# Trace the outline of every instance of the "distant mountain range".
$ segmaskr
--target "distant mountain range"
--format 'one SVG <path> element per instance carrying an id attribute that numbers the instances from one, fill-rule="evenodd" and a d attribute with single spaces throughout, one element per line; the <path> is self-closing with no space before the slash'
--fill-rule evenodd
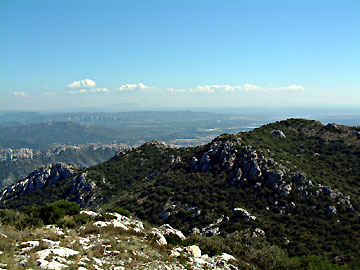
<path id="1" fill-rule="evenodd" d="M 313 255 L 323 256 L 346 269 L 358 269 L 360 242 L 360 128 L 333 124 L 324 125 L 319 122 L 301 119 L 289 119 L 260 127 L 250 131 L 218 136 L 206 145 L 186 148 L 174 148 L 158 141 L 150 141 L 136 148 L 119 150 L 112 159 L 88 168 L 78 169 L 56 165 L 35 171 L 25 179 L 3 190 L 0 198 L 3 208 L 17 208 L 35 204 L 39 205 L 61 199 L 65 199 L 76 202 L 85 208 L 113 209 L 119 206 L 154 224 L 167 223 L 185 233 L 207 235 L 218 250 L 229 250 L 241 260 L 252 261 L 230 241 L 239 241 L 250 248 L 261 249 L 264 242 L 255 248 L 242 238 L 231 238 L 238 233 L 255 232 L 255 237 L 265 237 L 269 252 L 275 249 L 291 257 L 297 256 L 309 258 Z M 260 267 L 262 262 L 257 261 L 259 269 L 272 269 Z"/>
<path id="2" fill-rule="evenodd" d="M 62 144 L 73 145 L 91 143 L 123 143 L 133 145 L 139 145 L 148 140 L 155 139 L 165 141 L 170 144 L 182 146 L 187 145 L 194 145 L 204 143 L 210 138 L 225 132 L 234 132 L 251 129 L 264 123 L 265 119 L 240 116 L 226 115 L 197 112 L 154 112 L 108 113 L 80 113 L 58 114 L 20 113 L 0 112 L 0 148 L 29 148 L 45 150 Z"/>

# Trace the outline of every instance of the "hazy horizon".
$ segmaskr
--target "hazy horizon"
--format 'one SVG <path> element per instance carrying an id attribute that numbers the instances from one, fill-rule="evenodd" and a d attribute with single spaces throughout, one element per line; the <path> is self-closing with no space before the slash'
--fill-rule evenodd
<path id="1" fill-rule="evenodd" d="M 174 0 L 137 1 L 59 0 L 48 1 L 2 0 L 0 4 L 0 60 L 0 110 L 26 110 L 30 111 L 71 110 L 85 108 L 106 108 L 119 104 L 121 110 L 216 108 L 253 107 L 360 106 L 360 38 L 358 34 L 360 2 L 355 0 L 283 1 L 243 1 L 225 0 L 204 1 Z"/>

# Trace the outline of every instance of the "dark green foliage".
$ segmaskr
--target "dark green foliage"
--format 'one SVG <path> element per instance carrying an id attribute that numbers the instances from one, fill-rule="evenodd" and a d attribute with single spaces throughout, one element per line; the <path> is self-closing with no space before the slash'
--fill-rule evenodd
<path id="1" fill-rule="evenodd" d="M 75 224 L 80 225 L 86 224 L 88 222 L 92 220 L 92 217 L 88 215 L 82 214 L 76 214 L 78 215 L 74 215 L 73 217 Z"/>
<path id="2" fill-rule="evenodd" d="M 181 239 L 178 235 L 174 234 L 167 234 L 169 235 L 165 235 L 165 239 L 166 239 L 168 244 L 176 246 L 174 245 L 180 245 L 182 244 L 182 240 Z"/>
<path id="3" fill-rule="evenodd" d="M 306 173 L 307 176 L 315 183 L 319 183 L 337 188 L 349 195 L 353 195 L 360 196 L 360 140 L 352 130 L 356 128 L 344 126 L 339 126 L 335 127 L 322 125 L 320 122 L 301 119 L 289 119 L 266 125 L 247 133 L 240 133 L 236 134 L 241 138 L 243 144 L 250 144 L 253 148 L 262 150 L 266 156 L 267 155 L 291 169 L 295 167 Z M 282 130 L 285 134 L 287 138 L 278 138 L 275 134 L 270 134 L 272 130 Z"/>
<path id="4" fill-rule="evenodd" d="M 19 229 L 22 229 L 28 227 L 39 227 L 45 224 L 58 224 L 63 226 L 74 227 L 78 221 L 84 224 L 87 219 L 82 215 L 78 215 L 80 207 L 77 203 L 69 202 L 64 200 L 60 200 L 53 203 L 47 204 L 43 206 L 32 206 L 26 207 L 20 212 L 16 212 L 12 210 L 0 210 L 0 218 L 1 224 L 7 225 L 14 226 Z M 66 223 L 69 222 L 62 219 L 66 216 L 74 216 L 72 223 L 74 224 Z"/>
<path id="5" fill-rule="evenodd" d="M 66 200 L 61 200 L 50 204 L 46 204 L 46 205 L 39 208 L 32 209 L 30 213 L 32 215 L 37 216 L 46 224 L 54 224 L 56 223 L 62 218 L 66 215 L 70 216 L 75 215 L 79 213 L 80 207 L 78 204 L 72 202 L 64 201 Z"/>
<path id="6" fill-rule="evenodd" d="M 124 209 L 120 207 L 116 207 L 112 210 L 115 212 L 121 215 L 128 217 L 130 217 L 130 215 L 131 215 L 129 211 Z"/>
<path id="7" fill-rule="evenodd" d="M 224 252 L 228 253 L 232 252 L 226 244 L 223 238 L 218 236 L 206 237 L 200 235 L 192 234 L 185 240 L 183 244 L 186 245 L 191 245 L 195 244 L 199 246 L 202 251 L 202 253 L 207 254 L 211 256 L 219 255 Z"/>

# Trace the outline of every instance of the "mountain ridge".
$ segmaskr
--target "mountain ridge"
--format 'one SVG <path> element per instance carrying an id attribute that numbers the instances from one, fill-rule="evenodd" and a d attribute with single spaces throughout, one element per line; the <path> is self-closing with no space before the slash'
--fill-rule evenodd
<path id="1" fill-rule="evenodd" d="M 359 241 L 359 165 L 359 127 L 338 126 L 333 124 L 323 125 L 319 122 L 301 119 L 290 119 L 263 126 L 250 132 L 234 134 L 223 134 L 204 146 L 174 149 L 160 142 L 153 141 L 132 149 L 119 151 L 113 159 L 87 169 L 80 169 L 73 178 L 60 180 L 55 185 L 6 203 L 7 207 L 16 207 L 39 201 L 46 194 L 51 192 L 53 200 L 65 198 L 80 203 L 84 206 L 111 208 L 120 206 L 155 224 L 167 223 L 188 233 L 225 236 L 237 231 L 261 229 L 271 244 L 276 245 L 287 251 L 290 256 L 304 256 L 312 253 L 326 255 L 341 264 L 355 265 L 360 261 L 357 253 Z M 74 185 L 81 180 L 85 187 L 87 183 L 94 183 L 92 189 L 86 191 L 81 198 L 70 193 Z M 337 247 L 339 242 L 343 244 L 341 248 Z M 344 179 L 344 169 L 348 178 Z"/>

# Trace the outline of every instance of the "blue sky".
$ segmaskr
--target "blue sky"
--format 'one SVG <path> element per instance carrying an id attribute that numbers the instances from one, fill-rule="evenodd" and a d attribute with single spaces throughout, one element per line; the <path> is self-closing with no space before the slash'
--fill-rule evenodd
<path id="1" fill-rule="evenodd" d="M 167 108 L 277 106 L 360 106 L 360 0 L 286 0 L 282 1 L 272 0 L 217 0 L 168 0 L 164 1 L 58 0 L 0 0 L 0 109 L 43 110 L 91 107 L 103 108 L 110 107 L 128 110 Z"/>

